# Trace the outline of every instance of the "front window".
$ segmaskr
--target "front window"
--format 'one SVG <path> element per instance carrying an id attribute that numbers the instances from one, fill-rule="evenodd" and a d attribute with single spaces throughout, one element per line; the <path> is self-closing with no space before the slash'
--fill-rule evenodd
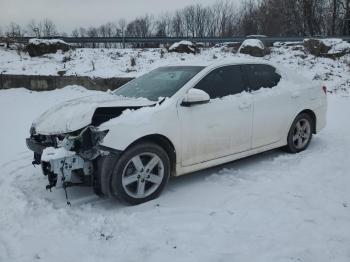
<path id="1" fill-rule="evenodd" d="M 146 98 L 152 101 L 157 101 L 161 98 L 170 97 L 172 96 L 183 86 L 198 73 L 205 67 L 198 66 L 177 66 L 173 67 L 162 67 L 154 70 L 144 75 L 129 82 L 118 89 L 113 94 L 133 98 Z"/>

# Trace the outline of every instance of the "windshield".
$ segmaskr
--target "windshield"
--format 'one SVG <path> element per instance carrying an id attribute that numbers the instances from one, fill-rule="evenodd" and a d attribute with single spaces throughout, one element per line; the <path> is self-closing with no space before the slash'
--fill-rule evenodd
<path id="1" fill-rule="evenodd" d="M 154 70 L 144 75 L 129 82 L 118 89 L 113 94 L 126 97 L 137 98 L 146 98 L 152 101 L 158 101 L 159 98 L 171 97 L 173 95 L 184 85 L 199 72 L 205 67 L 198 66 L 178 66 L 174 67 L 162 67 Z"/>

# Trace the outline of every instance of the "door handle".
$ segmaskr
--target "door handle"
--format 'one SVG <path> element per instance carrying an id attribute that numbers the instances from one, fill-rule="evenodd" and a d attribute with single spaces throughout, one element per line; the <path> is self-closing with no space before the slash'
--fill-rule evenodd
<path id="1" fill-rule="evenodd" d="M 243 103 L 239 105 L 239 109 L 243 110 L 246 109 L 250 108 L 251 107 L 251 103 Z"/>

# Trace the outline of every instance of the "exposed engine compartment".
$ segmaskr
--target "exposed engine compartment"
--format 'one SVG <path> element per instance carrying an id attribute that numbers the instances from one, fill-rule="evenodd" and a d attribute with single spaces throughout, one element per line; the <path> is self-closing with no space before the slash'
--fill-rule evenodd
<path id="1" fill-rule="evenodd" d="M 135 110 L 140 108 L 142 107 L 132 107 L 128 106 L 130 107 L 100 107 L 96 109 L 94 113 L 92 118 L 91 125 L 96 127 L 105 122 L 109 120 L 120 116 L 124 110 L 128 109 L 133 110 Z"/>

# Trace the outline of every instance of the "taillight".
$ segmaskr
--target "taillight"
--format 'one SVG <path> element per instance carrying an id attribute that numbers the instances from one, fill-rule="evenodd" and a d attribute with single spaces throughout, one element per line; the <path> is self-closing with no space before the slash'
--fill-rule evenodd
<path id="1" fill-rule="evenodd" d="M 324 86 L 322 88 L 325 94 L 326 96 L 327 94 L 327 88 L 328 87 Z"/>

